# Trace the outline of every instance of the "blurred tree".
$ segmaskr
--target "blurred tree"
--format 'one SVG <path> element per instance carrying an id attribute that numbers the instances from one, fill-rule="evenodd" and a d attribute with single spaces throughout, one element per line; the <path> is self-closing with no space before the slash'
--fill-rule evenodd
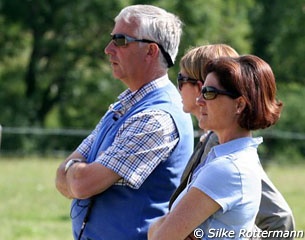
<path id="1" fill-rule="evenodd" d="M 114 101 L 115 96 L 124 88 L 121 82 L 113 79 L 107 58 L 103 53 L 104 47 L 109 41 L 114 17 L 122 6 L 120 1 L 105 1 L 93 0 L 89 1 L 71 0 L 28 0 L 24 1 L 10 0 L 1 0 L 0 5 L 0 25 L 1 29 L 0 40 L 1 47 L 0 54 L 0 86 L 1 90 L 0 97 L 0 121 L 3 126 L 30 126 L 84 128 L 91 129 L 106 110 L 109 104 Z M 79 143 L 80 138 L 74 137 L 18 135 L 3 135 L 3 148 L 14 149 L 15 154 L 19 151 L 28 153 L 37 151 L 46 152 L 51 149 L 56 150 L 64 150 L 71 149 Z"/>
<path id="2" fill-rule="evenodd" d="M 267 1 L 261 0 L 257 0 L 257 4 L 255 10 L 252 15 L 252 21 L 254 36 L 253 35 L 254 42 L 253 46 L 255 54 L 263 58 L 271 64 L 275 72 L 278 77 L 278 81 L 285 83 L 292 82 L 297 82 L 305 86 L 305 70 L 304 66 L 305 58 L 305 30 L 303 26 L 305 19 L 305 0 L 292 0 L 288 1 L 282 0 L 271 0 Z"/>
<path id="3" fill-rule="evenodd" d="M 235 48 L 238 52 L 243 53 L 251 52 L 252 44 L 250 37 L 252 34 L 252 29 L 248 19 L 249 13 L 253 7 L 255 1 L 249 0 L 244 1 L 234 0 L 229 0 L 225 1 L 221 0 L 208 0 L 204 1 L 198 0 L 181 1 L 177 0 L 175 1 L 170 1 L 174 12 L 180 16 L 184 23 L 184 31 L 178 58 L 179 60 L 190 47 L 202 45 L 210 43 L 225 43 L 230 45 Z"/>
<path id="4" fill-rule="evenodd" d="M 96 121 L 98 116 L 105 110 L 103 104 L 107 105 L 114 100 L 113 92 L 120 91 L 121 82 L 113 80 L 108 62 L 103 52 L 104 47 L 109 41 L 109 34 L 111 30 L 113 17 L 121 7 L 118 1 L 90 1 L 34 0 L 30 1 L 3 0 L 1 7 L 1 25 L 5 26 L 1 40 L 4 45 L 0 53 L 2 57 L 1 72 L 2 77 L 1 83 L 2 89 L 9 90 L 2 93 L 2 101 L 8 102 L 8 98 L 13 106 L 1 105 L 8 114 L 1 120 L 3 124 L 16 125 L 32 125 L 45 126 L 49 114 L 57 111 L 58 120 L 48 122 L 65 126 L 83 127 Z"/>

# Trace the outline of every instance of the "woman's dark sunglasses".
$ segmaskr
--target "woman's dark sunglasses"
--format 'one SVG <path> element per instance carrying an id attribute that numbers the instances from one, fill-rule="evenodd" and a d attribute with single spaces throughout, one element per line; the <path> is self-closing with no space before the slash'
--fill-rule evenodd
<path id="1" fill-rule="evenodd" d="M 181 92 L 183 84 L 188 83 L 197 84 L 198 80 L 191 78 L 183 76 L 180 72 L 177 77 L 177 82 L 178 88 Z"/>
<path id="2" fill-rule="evenodd" d="M 214 87 L 210 86 L 205 86 L 207 87 L 203 87 L 201 91 L 202 95 L 205 100 L 212 100 L 216 98 L 218 94 L 222 95 L 226 95 L 234 99 L 238 98 L 240 95 L 232 93 L 232 92 L 220 90 Z"/>
<path id="3" fill-rule="evenodd" d="M 135 42 L 153 43 L 157 44 L 162 53 L 168 64 L 168 67 L 172 67 L 174 64 L 169 54 L 169 53 L 166 52 L 162 45 L 159 44 L 154 41 L 145 39 L 138 39 L 122 34 L 113 34 L 112 36 L 112 40 L 115 46 L 120 47 L 127 47 L 128 43 Z"/>

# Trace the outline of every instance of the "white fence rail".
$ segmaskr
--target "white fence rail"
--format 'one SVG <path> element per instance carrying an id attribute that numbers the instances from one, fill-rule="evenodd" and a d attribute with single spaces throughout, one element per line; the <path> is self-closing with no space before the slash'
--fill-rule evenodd
<path id="1" fill-rule="evenodd" d="M 55 135 L 74 136 L 85 136 L 89 134 L 90 132 L 89 130 L 77 129 L 53 129 L 47 128 L 27 127 L 3 127 L 3 128 L 2 132 L 8 134 L 23 134 L 42 135 Z"/>
<path id="2" fill-rule="evenodd" d="M 0 125 L 0 149 L 4 152 L 8 149 L 4 149 L 4 142 L 5 140 L 4 135 L 31 135 L 29 136 L 35 135 L 55 137 L 59 136 L 62 137 L 68 137 L 66 136 L 76 137 L 80 138 L 85 137 L 91 132 L 91 130 L 81 129 L 54 129 L 48 128 L 26 127 L 8 127 Z M 270 129 L 271 130 L 264 130 L 260 132 L 255 133 L 256 135 L 260 135 L 267 139 L 290 139 L 296 141 L 305 141 L 305 133 L 301 133 L 285 131 L 274 130 Z M 200 131 L 195 131 L 194 135 L 196 139 L 201 135 Z"/>
<path id="3" fill-rule="evenodd" d="M 26 127 L 2 127 L 0 124 L 0 147 L 1 145 L 1 135 L 4 134 L 20 134 L 43 135 L 52 135 L 73 136 L 87 136 L 91 131 L 92 130 L 78 129 L 54 129 L 48 128 Z M 305 140 L 305 133 L 301 133 L 285 131 L 275 130 L 265 130 L 260 132 L 260 135 L 264 136 L 265 138 L 286 139 L 301 140 Z M 194 134 L 195 137 L 199 137 L 201 133 L 199 132 L 201 131 L 195 131 Z"/>

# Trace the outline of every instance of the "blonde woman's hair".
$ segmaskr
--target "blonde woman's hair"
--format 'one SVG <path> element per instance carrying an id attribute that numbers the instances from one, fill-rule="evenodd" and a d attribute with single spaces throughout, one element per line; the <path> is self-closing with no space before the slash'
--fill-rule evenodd
<path id="1" fill-rule="evenodd" d="M 181 58 L 180 63 L 180 69 L 183 69 L 191 79 L 192 78 L 199 80 L 203 82 L 204 78 L 203 74 L 206 64 L 209 60 L 221 57 L 238 57 L 239 55 L 235 49 L 226 44 L 208 44 L 210 45 L 205 45 L 197 47 L 194 47 L 187 51 L 187 53 Z"/>

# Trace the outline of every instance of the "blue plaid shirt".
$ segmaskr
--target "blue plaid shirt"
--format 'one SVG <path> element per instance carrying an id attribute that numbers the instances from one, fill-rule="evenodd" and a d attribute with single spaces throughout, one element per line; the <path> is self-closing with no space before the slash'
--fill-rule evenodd
<path id="1" fill-rule="evenodd" d="M 160 110 L 147 110 L 136 114 L 126 120 L 119 130 L 112 145 L 95 160 L 105 166 L 111 169 L 122 177 L 116 184 L 122 185 L 126 185 L 132 188 L 138 189 L 160 162 L 166 160 L 178 142 L 179 138 L 177 130 L 172 118 L 168 113 Z M 128 89 L 121 94 L 118 98 L 122 106 L 120 113 L 123 114 L 129 110 L 133 105 L 145 96 L 149 92 L 164 85 L 169 81 L 167 74 L 161 78 L 155 80 L 147 84 L 136 92 L 132 92 Z M 95 129 L 81 144 L 77 149 L 86 158 L 101 126 L 103 120 L 102 118 Z"/>

